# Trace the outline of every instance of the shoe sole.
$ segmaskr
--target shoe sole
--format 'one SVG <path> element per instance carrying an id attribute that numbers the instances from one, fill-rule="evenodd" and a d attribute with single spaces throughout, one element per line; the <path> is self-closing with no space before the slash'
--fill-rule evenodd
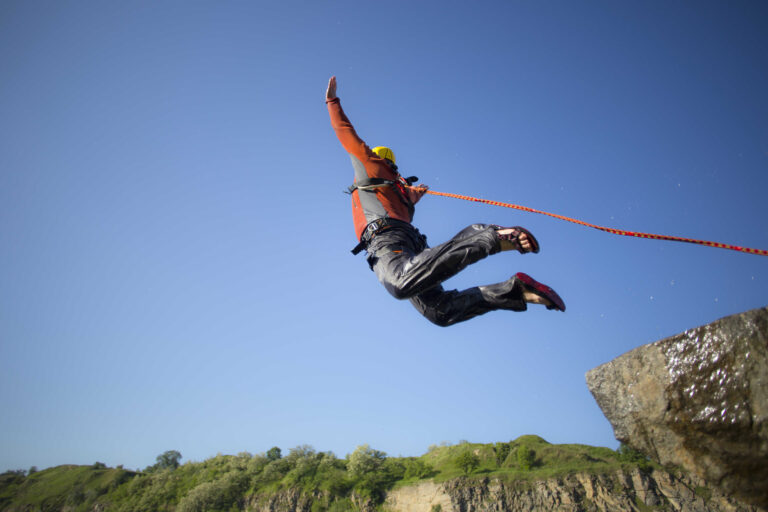
<path id="1" fill-rule="evenodd" d="M 551 288 L 537 281 L 525 273 L 519 272 L 514 276 L 518 279 L 532 292 L 550 301 L 553 304 L 550 306 L 546 306 L 547 309 L 565 311 L 566 309 L 564 302 L 556 292 Z"/>

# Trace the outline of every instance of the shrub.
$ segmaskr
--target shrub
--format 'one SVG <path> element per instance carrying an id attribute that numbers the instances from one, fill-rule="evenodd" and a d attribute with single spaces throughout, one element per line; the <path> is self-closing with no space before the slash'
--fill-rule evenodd
<path id="1" fill-rule="evenodd" d="M 509 443 L 497 442 L 494 446 L 494 452 L 496 460 L 497 467 L 501 467 L 506 460 L 511 450 L 511 447 Z"/>
<path id="2" fill-rule="evenodd" d="M 274 461 L 280 459 L 282 455 L 281 454 L 281 450 L 280 448 L 275 446 L 271 448 L 266 452 L 266 456 L 269 461 Z"/>
<path id="3" fill-rule="evenodd" d="M 382 464 L 386 457 L 386 453 L 370 448 L 368 443 L 357 447 L 353 453 L 348 456 L 348 460 L 347 469 L 353 476 L 360 477 L 368 473 L 376 471 Z"/>
<path id="4" fill-rule="evenodd" d="M 387 458 L 383 463 L 381 467 L 383 473 L 386 479 L 392 482 L 403 479 L 406 472 L 406 465 L 400 460 Z"/>
<path id="5" fill-rule="evenodd" d="M 211 482 L 205 482 L 192 489 L 180 502 L 176 510 L 179 512 L 199 512 L 219 510 L 227 510 L 236 504 L 244 492 L 247 484 L 247 477 L 239 472 L 232 472 L 227 474 L 221 479 Z"/>
<path id="6" fill-rule="evenodd" d="M 362 498 L 369 498 L 375 503 L 381 503 L 384 497 L 384 493 L 387 487 L 388 483 L 384 475 L 379 472 L 372 471 L 367 473 L 360 478 L 354 487 L 354 491 Z"/>
<path id="7" fill-rule="evenodd" d="M 264 469 L 262 473 L 263 478 L 268 481 L 277 480 L 282 479 L 291 469 L 290 462 L 283 459 L 277 459 L 269 463 Z"/>
<path id="8" fill-rule="evenodd" d="M 348 479 L 346 471 L 339 469 L 331 469 L 323 471 L 316 476 L 317 485 L 320 490 L 327 491 L 334 496 L 338 496 L 345 495 L 353 485 L 353 482 Z"/>
<path id="9" fill-rule="evenodd" d="M 179 461 L 182 457 L 181 453 L 175 450 L 170 450 L 161 454 L 156 457 L 156 469 L 174 469 L 178 467 L 180 463 Z"/>
<path id="10" fill-rule="evenodd" d="M 256 455 L 251 458 L 247 463 L 246 467 L 249 474 L 254 475 L 261 473 L 264 469 L 270 462 L 266 456 L 262 455 Z"/>
<path id="11" fill-rule="evenodd" d="M 350 499 L 342 499 L 333 501 L 328 508 L 328 512 L 351 512 L 355 510 L 355 508 L 352 503 Z"/>
<path id="12" fill-rule="evenodd" d="M 454 462 L 455 466 L 459 468 L 466 475 L 470 474 L 473 471 L 478 467 L 479 467 L 480 461 L 479 457 L 470 451 L 467 449 L 454 458 Z"/>
<path id="13" fill-rule="evenodd" d="M 529 471 L 532 467 L 535 460 L 535 452 L 526 445 L 522 445 L 518 447 L 517 454 L 518 463 L 521 468 L 526 471 Z"/>
<path id="14" fill-rule="evenodd" d="M 652 467 L 647 456 L 640 452 L 623 443 L 622 443 L 617 451 L 617 454 L 619 461 L 635 465 L 642 471 L 647 471 Z"/>
<path id="15" fill-rule="evenodd" d="M 432 474 L 434 470 L 433 466 L 419 459 L 410 459 L 405 462 L 405 466 L 406 468 L 404 476 L 405 479 L 416 478 L 425 478 Z"/>

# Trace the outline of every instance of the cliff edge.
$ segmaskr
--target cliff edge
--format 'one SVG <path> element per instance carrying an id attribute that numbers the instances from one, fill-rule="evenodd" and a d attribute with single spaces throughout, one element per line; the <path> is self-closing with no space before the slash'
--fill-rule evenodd
<path id="1" fill-rule="evenodd" d="M 589 389 L 613 427 L 616 438 L 662 464 L 679 465 L 696 474 L 728 495 L 768 510 L 768 354 L 768 308 L 761 308 L 720 319 L 714 322 L 638 348 L 588 372 L 586 378 Z"/>

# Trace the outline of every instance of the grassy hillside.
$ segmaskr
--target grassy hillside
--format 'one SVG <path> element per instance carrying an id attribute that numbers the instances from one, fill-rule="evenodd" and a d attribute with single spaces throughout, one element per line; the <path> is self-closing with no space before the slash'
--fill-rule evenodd
<path id="1" fill-rule="evenodd" d="M 478 465 L 468 476 L 473 477 L 490 476 L 507 480 L 525 480 L 549 478 L 577 472 L 602 473 L 622 468 L 637 467 L 650 468 L 652 464 L 641 455 L 626 449 L 616 451 L 606 448 L 574 444 L 553 445 L 538 436 L 528 435 L 506 443 L 484 444 L 462 443 L 454 446 L 440 447 L 432 447 L 421 459 L 435 468 L 435 481 L 443 481 L 467 474 L 454 462 L 462 453 L 469 452 L 477 457 Z M 529 452 L 529 465 L 520 460 L 520 450 Z"/>
<path id="2" fill-rule="evenodd" d="M 14 473 L 0 474 L 0 509 L 4 510 L 29 507 L 33 510 L 60 510 L 66 506 L 74 506 L 79 503 L 94 502 L 98 497 L 115 491 L 123 484 L 135 477 L 137 473 L 116 469 L 105 468 L 99 465 L 87 466 L 64 465 L 33 473 L 25 477 Z"/>
<path id="3" fill-rule="evenodd" d="M 578 445 L 553 445 L 536 436 L 524 436 L 508 443 L 480 444 L 462 442 L 453 446 L 433 446 L 421 457 L 390 457 L 364 444 L 342 460 L 327 452 L 317 452 L 309 446 L 295 447 L 284 458 L 277 447 L 266 454 L 242 453 L 236 456 L 219 455 L 202 462 L 191 462 L 181 465 L 167 458 L 142 472 L 136 472 L 107 468 L 98 463 L 92 466 L 59 466 L 25 476 L 17 472 L 0 475 L 0 511 L 58 511 L 65 507 L 70 511 L 110 510 L 131 512 L 152 511 L 174 511 L 178 512 L 239 510 L 246 500 L 268 500 L 283 492 L 301 496 L 310 501 L 312 512 L 342 512 L 352 508 L 351 496 L 381 502 L 387 489 L 429 479 L 439 482 L 462 476 L 472 479 L 489 477 L 507 480 L 539 479 L 579 472 L 603 473 L 622 468 L 649 468 L 651 464 L 636 452 Z"/>

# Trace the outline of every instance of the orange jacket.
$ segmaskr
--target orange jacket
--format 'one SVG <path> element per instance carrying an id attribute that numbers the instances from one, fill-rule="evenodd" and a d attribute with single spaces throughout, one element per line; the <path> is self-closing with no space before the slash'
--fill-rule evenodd
<path id="1" fill-rule="evenodd" d="M 370 178 L 381 178 L 394 181 L 402 182 L 402 178 L 397 171 L 390 166 L 387 161 L 374 153 L 356 133 L 351 123 L 342 110 L 338 97 L 326 101 L 332 125 L 339 140 L 344 148 L 350 155 L 354 169 L 354 175 L 355 183 Z M 412 219 L 413 205 L 408 198 L 408 194 L 399 192 L 394 186 L 386 186 L 367 190 L 354 190 L 351 195 L 352 199 L 353 218 L 356 235 L 359 241 L 366 226 L 371 222 L 378 219 L 387 217 L 410 223 Z"/>

